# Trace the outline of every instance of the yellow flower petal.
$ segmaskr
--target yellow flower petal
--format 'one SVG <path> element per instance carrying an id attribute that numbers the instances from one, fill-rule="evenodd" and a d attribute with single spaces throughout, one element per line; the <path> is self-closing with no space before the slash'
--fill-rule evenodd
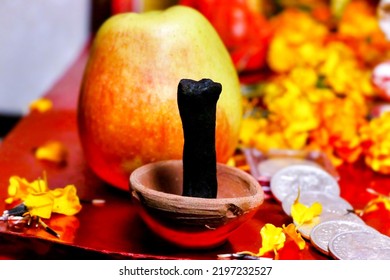
<path id="1" fill-rule="evenodd" d="M 31 183 L 26 180 L 26 179 L 18 177 L 19 176 L 11 176 L 9 180 L 8 193 L 8 198 L 4 201 L 9 204 L 19 200 L 23 200 L 30 194 L 35 194 L 44 192 L 48 190 L 48 188 L 46 180 L 40 179 L 35 180 Z"/>
<path id="2" fill-rule="evenodd" d="M 79 199 L 77 195 L 77 191 L 74 185 L 69 185 L 64 188 L 58 188 L 51 191 L 50 192 L 54 199 L 54 201 L 52 209 L 53 212 L 70 216 L 70 215 L 74 215 L 78 213 L 80 211 L 82 207 L 80 203 Z"/>
<path id="3" fill-rule="evenodd" d="M 39 193 L 46 192 L 48 191 L 48 187 L 47 183 L 45 179 L 37 179 L 30 183 L 29 182 L 28 188 L 28 192 L 31 193 Z"/>
<path id="4" fill-rule="evenodd" d="M 312 221 L 313 218 L 320 215 L 322 211 L 322 205 L 318 202 L 313 203 L 310 207 L 307 206 L 298 202 L 299 203 L 295 203 L 292 207 L 291 214 L 293 218 L 294 221 L 299 225 Z"/>
<path id="5" fill-rule="evenodd" d="M 262 228 L 260 232 L 262 239 L 262 246 L 259 251 L 259 256 L 263 256 L 265 253 L 273 251 L 276 255 L 279 249 L 283 248 L 286 238 L 285 234 L 283 233 L 283 229 L 280 227 L 275 227 L 274 225 L 267 223 Z"/>
<path id="6" fill-rule="evenodd" d="M 50 141 L 45 144 L 39 147 L 35 152 L 35 157 L 38 159 L 42 160 L 46 160 L 54 162 L 59 163 L 66 161 L 67 156 L 68 152 L 66 148 L 61 142 L 57 141 Z"/>
<path id="7" fill-rule="evenodd" d="M 52 109 L 53 105 L 51 100 L 46 98 L 41 98 L 32 102 L 29 107 L 30 109 L 30 111 L 37 111 L 42 113 Z"/>
<path id="8" fill-rule="evenodd" d="M 378 204 L 383 204 L 386 210 L 390 211 L 390 196 L 387 196 L 383 194 L 379 193 L 372 189 L 367 189 L 367 191 L 373 194 L 377 195 L 377 197 L 370 200 L 366 205 L 361 212 L 363 214 L 375 211 L 379 209 Z"/>
<path id="9" fill-rule="evenodd" d="M 64 188 L 59 188 L 52 190 L 49 189 L 45 174 L 44 175 L 45 179 L 37 179 L 30 183 L 26 179 L 15 176 L 10 177 L 8 191 L 9 196 L 5 201 L 8 203 L 12 203 L 16 201 L 23 201 L 27 208 L 31 216 L 38 216 L 42 218 L 50 218 L 52 212 L 68 215 L 73 215 L 79 212 L 82 208 L 77 193 L 76 187 L 73 185 L 68 185 Z"/>
<path id="10" fill-rule="evenodd" d="M 38 194 L 29 194 L 24 201 L 24 203 L 26 206 L 31 216 L 39 216 L 39 217 L 47 219 L 51 217 L 52 209 L 54 201 L 52 196 L 48 193 L 42 193 Z"/>
<path id="11" fill-rule="evenodd" d="M 9 204 L 14 203 L 12 202 L 17 201 L 26 197 L 28 193 L 28 185 L 29 183 L 24 179 L 17 176 L 11 176 L 9 180 L 8 193 L 8 197 L 5 202 Z"/>
<path id="12" fill-rule="evenodd" d="M 312 221 L 314 217 L 316 217 L 320 215 L 322 211 L 322 206 L 319 202 L 315 202 L 310 206 L 309 207 L 299 202 L 300 192 L 299 188 L 298 190 L 298 194 L 296 199 L 291 207 L 291 215 L 295 223 L 299 225 Z"/>
<path id="13" fill-rule="evenodd" d="M 305 247 L 306 243 L 304 239 L 302 238 L 301 234 L 297 231 L 296 226 L 292 223 L 291 223 L 286 227 L 284 224 L 282 227 L 284 232 L 296 243 L 300 250 L 303 250 Z"/>

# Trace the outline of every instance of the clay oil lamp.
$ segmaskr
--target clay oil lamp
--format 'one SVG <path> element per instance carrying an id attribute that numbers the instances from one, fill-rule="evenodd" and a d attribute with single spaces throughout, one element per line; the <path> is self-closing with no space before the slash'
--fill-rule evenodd
<path id="1" fill-rule="evenodd" d="M 215 137 L 216 111 L 216 105 L 222 90 L 221 84 L 208 79 L 198 81 L 183 79 L 179 82 L 177 96 L 178 104 L 184 135 L 184 144 L 182 160 L 172 160 L 160 161 L 144 165 L 135 170 L 130 177 L 130 187 L 133 200 L 139 211 L 141 217 L 149 228 L 155 233 L 164 239 L 181 247 L 190 248 L 210 248 L 223 244 L 231 233 L 241 225 L 253 217 L 263 202 L 264 198 L 263 190 L 255 178 L 240 169 L 216 162 Z"/>

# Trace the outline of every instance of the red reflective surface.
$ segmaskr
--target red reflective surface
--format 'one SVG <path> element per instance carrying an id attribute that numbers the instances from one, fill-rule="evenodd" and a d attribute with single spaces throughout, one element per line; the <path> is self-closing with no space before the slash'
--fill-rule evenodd
<path id="1" fill-rule="evenodd" d="M 257 252 L 261 244 L 259 232 L 264 223 L 272 223 L 277 226 L 290 223 L 292 219 L 286 215 L 279 204 L 271 198 L 266 200 L 252 219 L 234 232 L 226 243 L 214 249 L 198 250 L 178 248 L 160 239 L 147 228 L 138 215 L 128 193 L 109 186 L 94 175 L 85 163 L 77 134 L 76 113 L 77 98 L 82 75 L 88 54 L 87 47 L 73 65 L 46 95 L 54 104 L 54 109 L 45 113 L 32 112 L 21 120 L 0 145 L 0 213 L 6 208 L 4 201 L 10 176 L 15 175 L 25 178 L 30 181 L 42 176 L 44 170 L 47 174 L 49 185 L 53 188 L 73 184 L 77 187 L 79 197 L 84 201 L 98 198 L 106 200 L 106 204 L 99 206 L 83 201 L 83 209 L 75 217 L 53 216 L 47 223 L 62 236 L 58 239 L 39 228 L 31 228 L 25 231 L 21 230 L 17 231 L 10 230 L 4 222 L 0 222 L 0 259 L 173 259 L 216 259 L 218 254 L 247 250 Z M 340 176 L 341 196 L 346 199 L 356 208 L 362 208 L 372 196 L 365 189 L 369 187 L 385 194 L 390 193 L 390 177 L 374 174 L 361 163 L 339 167 L 338 171 Z M 33 154 L 34 149 L 50 140 L 62 141 L 69 151 L 67 163 L 61 166 L 37 160 Z M 330 259 L 320 253 L 308 243 L 303 251 L 298 250 L 294 243 L 289 242 L 280 252 L 280 259 Z M 367 223 L 390 236 L 390 214 L 384 208 L 363 217 Z"/>

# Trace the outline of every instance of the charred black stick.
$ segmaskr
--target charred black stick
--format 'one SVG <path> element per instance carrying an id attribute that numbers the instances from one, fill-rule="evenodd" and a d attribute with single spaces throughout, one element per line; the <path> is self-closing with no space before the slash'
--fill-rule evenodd
<path id="1" fill-rule="evenodd" d="M 216 171 L 216 157 L 215 138 L 216 116 L 216 105 L 222 90 L 222 85 L 209 79 L 204 79 L 197 81 L 187 79 L 183 79 L 179 82 L 177 96 L 178 104 L 184 135 L 183 162 L 183 196 L 199 197 L 206 198 L 216 198 L 218 186 Z"/>

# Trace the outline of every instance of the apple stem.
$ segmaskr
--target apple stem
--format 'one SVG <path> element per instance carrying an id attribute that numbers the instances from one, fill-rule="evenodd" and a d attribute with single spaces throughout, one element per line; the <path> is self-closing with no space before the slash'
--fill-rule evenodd
<path id="1" fill-rule="evenodd" d="M 183 130 L 184 137 L 183 160 L 183 196 L 199 197 L 206 198 L 216 198 L 218 186 L 216 171 L 217 166 L 216 161 L 215 135 L 216 117 L 216 105 L 222 90 L 222 85 L 209 79 L 204 79 L 197 81 L 186 79 L 182 79 L 178 85 L 177 99 Z"/>

